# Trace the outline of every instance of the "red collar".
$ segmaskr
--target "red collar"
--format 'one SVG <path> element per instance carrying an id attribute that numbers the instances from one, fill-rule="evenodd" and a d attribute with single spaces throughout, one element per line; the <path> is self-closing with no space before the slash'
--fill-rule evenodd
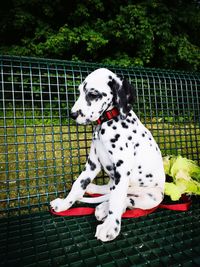
<path id="1" fill-rule="evenodd" d="M 117 108 L 115 106 L 114 108 L 108 111 L 105 111 L 102 115 L 97 121 L 97 124 L 101 124 L 105 121 L 107 121 L 113 119 L 113 118 L 118 116 L 119 114 L 119 112 Z"/>

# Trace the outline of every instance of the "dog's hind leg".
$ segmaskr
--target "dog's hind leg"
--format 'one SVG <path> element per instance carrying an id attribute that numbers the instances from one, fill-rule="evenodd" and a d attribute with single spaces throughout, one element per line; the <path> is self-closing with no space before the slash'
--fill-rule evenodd
<path id="1" fill-rule="evenodd" d="M 134 208 L 146 209 L 150 209 L 155 207 L 159 205 L 162 201 L 164 197 L 163 189 L 159 187 L 134 187 L 128 189 L 128 195 L 126 200 L 126 204 L 127 208 L 133 209 Z"/>
<path id="2" fill-rule="evenodd" d="M 150 209 L 159 205 L 162 200 L 164 195 L 163 194 L 161 188 L 149 188 L 135 187 L 132 189 L 129 188 L 127 197 L 125 201 L 124 206 L 123 212 L 125 212 L 127 208 L 131 209 L 135 208 L 146 209 Z M 98 221 L 104 221 L 108 215 L 109 213 L 109 201 L 105 201 L 97 206 L 95 210 L 95 215 Z"/>

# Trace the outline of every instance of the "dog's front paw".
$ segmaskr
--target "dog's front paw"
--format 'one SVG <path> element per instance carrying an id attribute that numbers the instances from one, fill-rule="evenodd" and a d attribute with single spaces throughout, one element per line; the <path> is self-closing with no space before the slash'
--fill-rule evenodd
<path id="1" fill-rule="evenodd" d="M 50 205 L 53 210 L 57 212 L 65 211 L 65 210 L 69 209 L 72 205 L 73 203 L 70 202 L 65 199 L 58 198 L 50 202 Z"/>
<path id="2" fill-rule="evenodd" d="M 120 220 L 112 218 L 110 217 L 112 216 L 108 216 L 104 223 L 100 225 L 97 226 L 97 228 L 95 236 L 98 239 L 104 242 L 110 241 L 113 240 L 119 235 L 121 227 L 121 223 Z"/>

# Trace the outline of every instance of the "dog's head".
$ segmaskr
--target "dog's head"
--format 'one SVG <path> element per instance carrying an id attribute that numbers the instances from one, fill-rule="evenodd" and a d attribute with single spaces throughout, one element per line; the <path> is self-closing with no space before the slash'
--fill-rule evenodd
<path id="1" fill-rule="evenodd" d="M 118 108 L 122 119 L 125 119 L 127 115 L 131 109 L 134 98 L 134 92 L 133 87 L 129 84 L 127 80 L 123 80 L 115 74 L 109 70 L 104 68 L 101 68 L 94 71 L 86 77 L 86 79 L 80 84 L 79 89 L 80 94 L 78 99 L 72 108 L 71 117 L 76 119 L 77 123 L 82 124 L 87 124 L 91 122 L 95 121 L 106 111 L 114 107 Z"/>

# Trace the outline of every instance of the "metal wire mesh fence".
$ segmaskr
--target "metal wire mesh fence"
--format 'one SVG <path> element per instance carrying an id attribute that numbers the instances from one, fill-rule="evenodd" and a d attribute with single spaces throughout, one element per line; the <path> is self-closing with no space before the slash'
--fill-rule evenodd
<path id="1" fill-rule="evenodd" d="M 82 170 L 88 154 L 92 135 L 93 125 L 87 126 L 78 126 L 69 117 L 70 110 L 78 95 L 77 87 L 90 72 L 103 65 L 83 63 L 74 63 L 65 61 L 25 58 L 2 56 L 0 60 L 1 72 L 0 81 L 0 191 L 1 211 L 16 211 L 22 213 L 28 210 L 42 210 L 51 198 L 65 195 L 70 189 L 72 183 Z M 162 151 L 163 155 L 172 154 L 180 154 L 200 162 L 199 150 L 200 142 L 200 75 L 196 73 L 189 73 L 169 71 L 156 69 L 122 68 L 110 66 L 109 68 L 119 75 L 127 78 L 137 88 L 137 101 L 132 108 L 142 121 L 152 132 Z M 97 179 L 97 183 L 104 183 L 107 178 L 103 171 Z"/>

